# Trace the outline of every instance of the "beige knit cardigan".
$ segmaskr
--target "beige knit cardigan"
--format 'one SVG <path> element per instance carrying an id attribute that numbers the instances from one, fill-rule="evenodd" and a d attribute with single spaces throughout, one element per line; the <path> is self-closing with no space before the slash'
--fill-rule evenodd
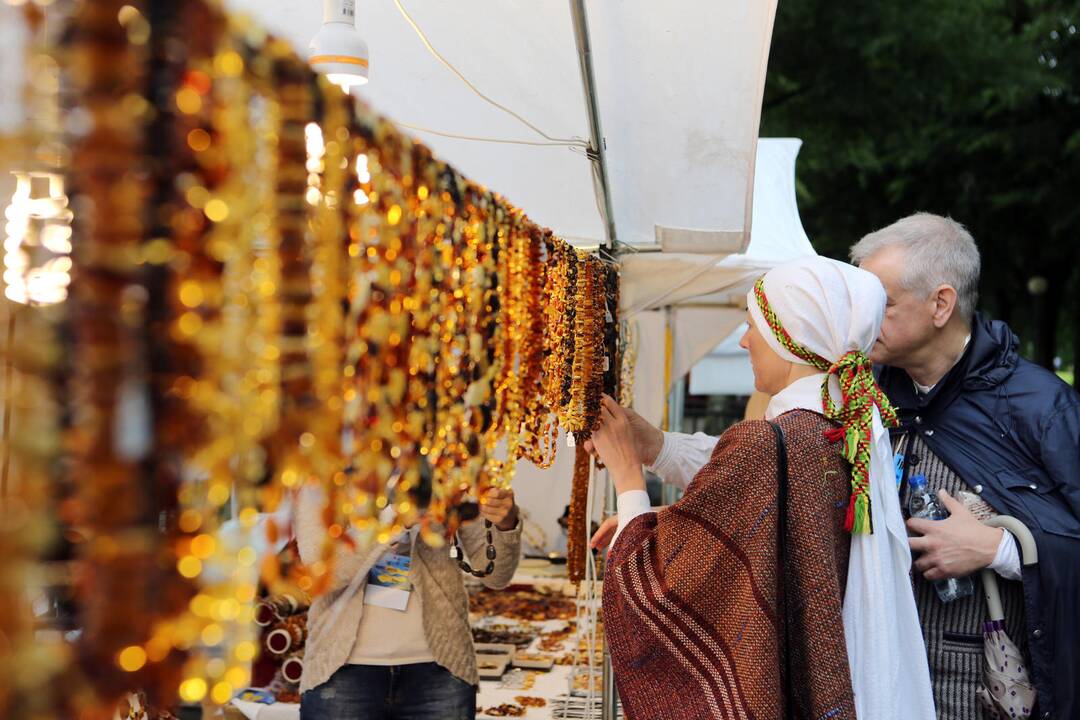
<path id="1" fill-rule="evenodd" d="M 364 588 L 368 571 L 387 549 L 387 544 L 354 551 L 338 549 L 330 591 L 314 599 L 308 614 L 308 633 L 300 689 L 301 693 L 323 684 L 340 668 L 347 663 L 358 635 L 363 609 Z M 461 571 L 450 557 L 448 547 L 434 548 L 417 541 L 410 579 L 421 607 L 424 631 L 435 662 L 470 685 L 479 683 L 471 632 L 468 621 L 468 600 Z M 315 493 L 303 492 L 297 502 L 294 526 L 301 560 L 308 565 L 318 560 L 327 531 L 321 519 L 323 503 Z M 490 589 L 500 589 L 509 584 L 520 559 L 520 521 L 515 529 L 503 532 L 493 527 L 493 541 L 497 554 L 494 572 L 481 580 Z M 465 523 L 458 532 L 461 544 L 473 567 L 486 567 L 486 540 L 483 522 Z M 351 583 L 359 574 L 361 578 L 350 597 L 344 597 Z"/>

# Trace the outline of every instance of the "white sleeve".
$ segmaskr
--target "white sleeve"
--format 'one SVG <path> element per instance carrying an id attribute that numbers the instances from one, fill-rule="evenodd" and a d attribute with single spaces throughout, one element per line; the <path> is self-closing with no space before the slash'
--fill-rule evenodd
<path id="1" fill-rule="evenodd" d="M 683 433 L 665 432 L 663 445 L 654 462 L 648 469 L 658 475 L 667 483 L 685 490 L 699 470 L 708 462 L 719 439 L 700 432 L 692 435 Z"/>
<path id="2" fill-rule="evenodd" d="M 618 495 L 617 500 L 618 522 L 617 530 L 611 541 L 609 547 L 614 547 L 616 541 L 627 524 L 640 515 L 653 511 L 647 491 L 641 490 L 628 490 Z"/>
<path id="3" fill-rule="evenodd" d="M 1011 533 L 1004 530 L 995 557 L 989 568 L 1006 579 L 1017 581 L 1022 579 L 1022 574 L 1019 554 L 1015 539 Z"/>

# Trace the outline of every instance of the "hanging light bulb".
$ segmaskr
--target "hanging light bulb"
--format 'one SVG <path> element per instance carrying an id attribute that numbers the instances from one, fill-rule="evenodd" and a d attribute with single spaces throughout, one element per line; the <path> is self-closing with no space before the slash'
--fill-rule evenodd
<path id="1" fill-rule="evenodd" d="M 324 19 L 323 26 L 312 40 L 310 46 L 309 63 L 315 71 L 326 75 L 329 80 L 348 92 L 350 87 L 368 83 L 369 54 L 367 45 L 355 28 L 355 0 L 324 0 Z"/>
<path id="2" fill-rule="evenodd" d="M 72 215 L 64 189 L 64 180 L 61 174 L 42 172 L 14 172 L 16 188 L 5 214 L 6 221 L 4 235 L 3 254 L 5 294 L 8 299 L 22 304 L 41 305 L 56 304 L 65 301 L 71 278 L 71 225 Z"/>

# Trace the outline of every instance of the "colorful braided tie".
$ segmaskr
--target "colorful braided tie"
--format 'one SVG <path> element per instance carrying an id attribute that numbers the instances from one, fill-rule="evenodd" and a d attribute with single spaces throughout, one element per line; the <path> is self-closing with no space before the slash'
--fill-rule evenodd
<path id="1" fill-rule="evenodd" d="M 844 527 L 850 532 L 858 534 L 869 534 L 873 532 L 871 517 L 869 491 L 873 409 L 877 405 L 886 428 L 898 425 L 896 412 L 874 379 L 871 362 L 864 352 L 855 350 L 849 351 L 834 364 L 799 344 L 790 336 L 769 304 L 764 291 L 764 277 L 755 283 L 754 292 L 760 310 L 778 342 L 795 356 L 826 374 L 821 389 L 823 412 L 828 419 L 839 423 L 840 427 L 826 431 L 826 438 L 833 442 L 843 441 L 842 454 L 852 465 L 852 491 Z M 829 391 L 828 380 L 835 374 L 841 390 L 841 403 L 835 403 Z"/>

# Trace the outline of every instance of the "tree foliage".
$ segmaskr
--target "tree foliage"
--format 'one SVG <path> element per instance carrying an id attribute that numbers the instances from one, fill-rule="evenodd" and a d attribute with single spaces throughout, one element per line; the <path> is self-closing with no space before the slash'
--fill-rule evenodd
<path id="1" fill-rule="evenodd" d="M 1080 0 L 876 0 L 872 3 L 837 3 L 826 0 L 781 0 L 778 9 L 763 111 L 762 136 L 798 136 L 805 141 L 797 169 L 800 211 L 812 240 L 821 253 L 844 258 L 848 247 L 864 234 L 920 209 L 952 216 L 973 231 L 983 256 L 982 309 L 1009 322 L 1023 339 L 1027 354 L 1049 367 L 1058 356 L 1070 363 L 1080 350 L 1080 236 Z"/>

